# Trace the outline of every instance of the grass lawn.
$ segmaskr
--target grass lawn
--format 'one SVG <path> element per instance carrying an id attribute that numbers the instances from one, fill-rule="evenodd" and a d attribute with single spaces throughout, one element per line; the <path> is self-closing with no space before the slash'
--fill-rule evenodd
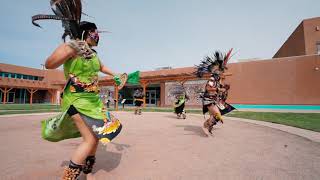
<path id="1" fill-rule="evenodd" d="M 231 117 L 236 117 L 264 121 L 286 125 L 314 131 L 320 132 L 320 113 L 294 113 L 272 112 L 252 112 L 238 111 L 234 111 L 226 116 Z M 25 114 L 30 113 L 53 112 L 60 112 L 60 105 L 42 104 L 34 104 L 31 106 L 28 104 L 8 104 L 4 105 L 0 104 L 0 115 L 9 114 Z M 152 107 L 148 107 L 143 109 L 143 111 L 148 112 L 173 112 L 173 108 L 164 108 Z M 186 109 L 187 113 L 191 113 L 202 114 L 202 110 L 200 109 Z M 127 107 L 123 109 L 119 105 L 119 111 L 134 111 L 134 107 Z M 114 111 L 114 109 L 110 107 L 109 111 Z"/>
<path id="2" fill-rule="evenodd" d="M 235 111 L 227 115 L 229 117 L 237 117 L 241 118 L 257 120 L 270 122 L 280 124 L 296 127 L 304 129 L 320 132 L 320 113 L 292 113 L 272 112 L 249 112 Z"/>
<path id="3" fill-rule="evenodd" d="M 233 112 L 226 115 L 226 116 L 230 117 L 234 117 L 257 120 L 263 121 L 280 124 L 306 129 L 318 132 L 320 132 L 320 113 L 295 113 L 273 112 L 253 112 L 237 111 L 233 111 Z M 154 108 L 148 107 L 143 110 L 143 111 L 148 112 L 173 112 L 173 108 Z M 202 114 L 202 110 L 200 108 L 198 109 L 186 109 L 187 113 L 191 113 Z M 132 108 L 127 108 L 123 109 L 119 106 L 119 110 L 124 111 L 134 111 L 134 109 Z M 113 108 L 109 110 L 113 111 Z"/>
<path id="4" fill-rule="evenodd" d="M 15 114 L 24 114 L 39 113 L 43 113 L 54 112 L 58 112 L 61 110 L 49 109 L 40 109 L 38 110 L 16 110 L 4 111 L 0 111 L 0 115 Z"/>
<path id="5" fill-rule="evenodd" d="M 46 110 L 55 109 L 60 109 L 60 105 L 43 104 L 32 104 L 34 105 L 26 104 L 0 104 L 0 110 L 31 110 L 48 109 Z"/>
<path id="6" fill-rule="evenodd" d="M 1 104 L 0 107 L 0 115 L 13 114 L 26 114 L 35 113 L 52 112 L 56 112 L 60 111 L 60 105 L 42 104 L 32 104 L 34 105 L 26 104 L 4 104 L 6 105 Z"/>

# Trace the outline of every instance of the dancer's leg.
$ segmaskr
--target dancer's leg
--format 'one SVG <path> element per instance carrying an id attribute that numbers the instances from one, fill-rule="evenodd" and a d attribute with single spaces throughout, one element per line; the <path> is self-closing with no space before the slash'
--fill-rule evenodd
<path id="1" fill-rule="evenodd" d="M 72 116 L 72 118 L 80 133 L 83 139 L 83 141 L 78 147 L 72 156 L 71 160 L 75 163 L 77 164 L 81 164 L 84 163 L 85 159 L 94 151 L 95 151 L 98 144 L 98 140 L 94 134 L 89 128 L 83 120 L 79 114 L 76 114 Z"/>
<path id="2" fill-rule="evenodd" d="M 83 168 L 83 165 L 86 159 L 90 154 L 91 153 L 96 150 L 96 147 L 98 143 L 98 141 L 96 137 L 93 133 L 85 123 L 79 114 L 78 113 L 71 116 L 83 139 L 83 141 L 78 147 L 72 156 L 68 167 L 65 168 L 64 173 L 62 179 L 72 179 L 70 180 L 76 179 L 80 174 Z"/>

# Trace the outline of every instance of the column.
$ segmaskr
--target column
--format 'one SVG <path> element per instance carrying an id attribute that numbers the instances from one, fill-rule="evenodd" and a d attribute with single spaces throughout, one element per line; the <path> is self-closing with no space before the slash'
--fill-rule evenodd
<path id="1" fill-rule="evenodd" d="M 37 90 L 38 92 L 38 89 L 27 89 L 27 90 L 30 94 L 30 105 L 32 105 L 33 95 Z"/>

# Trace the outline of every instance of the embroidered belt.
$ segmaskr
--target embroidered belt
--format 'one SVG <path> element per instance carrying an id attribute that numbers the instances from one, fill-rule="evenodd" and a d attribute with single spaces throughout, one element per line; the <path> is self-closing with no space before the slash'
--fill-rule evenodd
<path id="1" fill-rule="evenodd" d="M 89 83 L 84 83 L 79 80 L 79 78 L 72 74 L 69 74 L 70 80 L 69 79 L 70 87 L 70 92 L 76 93 L 81 92 L 87 92 L 98 93 L 99 91 L 98 82 L 97 78 L 93 78 L 95 79 L 91 82 Z"/>

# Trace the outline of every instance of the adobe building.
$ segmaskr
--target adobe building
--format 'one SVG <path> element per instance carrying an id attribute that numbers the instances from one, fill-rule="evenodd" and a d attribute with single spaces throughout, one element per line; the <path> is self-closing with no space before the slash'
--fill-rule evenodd
<path id="1" fill-rule="evenodd" d="M 274 58 L 288 57 L 295 56 L 311 55 L 316 54 L 320 54 L 320 17 L 315 18 L 307 19 L 306 19 L 302 21 L 292 34 L 289 37 L 273 57 Z"/>
<path id="2" fill-rule="evenodd" d="M 224 81 L 231 85 L 228 102 L 234 104 L 274 104 L 297 105 L 320 105 L 320 17 L 303 20 L 301 23 L 277 52 L 272 59 L 259 60 L 228 64 L 229 68 L 224 77 Z M 192 74 L 195 70 L 194 67 L 183 67 L 185 68 L 165 69 L 141 72 L 140 77 L 140 84 L 136 85 L 126 85 L 119 93 L 111 77 L 102 77 L 99 82 L 101 89 L 101 97 L 105 100 L 107 96 L 111 97 L 111 102 L 115 101 L 120 103 L 121 99 L 126 99 L 126 105 L 133 105 L 132 93 L 137 87 L 142 87 L 146 95 L 145 99 L 145 105 L 150 106 L 171 106 L 174 98 L 170 96 L 170 89 L 178 83 L 184 84 L 190 99 L 187 103 L 188 106 L 200 106 L 201 102 L 198 97 L 199 92 L 203 90 L 207 76 L 203 79 L 198 79 Z M 42 70 L 0 63 L 0 85 L 1 93 L 0 95 L 2 103 L 53 103 L 55 104 L 60 102 L 59 96 L 65 83 L 63 72 L 58 70 Z"/>
<path id="3" fill-rule="evenodd" d="M 31 103 L 50 103 L 55 104 L 60 102 L 61 84 L 65 83 L 63 73 L 58 70 L 43 70 L 13 65 L 0 63 L 0 91 L 1 89 L 0 97 L 2 104 L 11 103 L 22 104 Z"/>
<path id="4" fill-rule="evenodd" d="M 229 68 L 226 74 L 225 82 L 231 85 L 228 102 L 235 104 L 253 104 L 294 105 L 320 105 L 320 32 L 320 17 L 303 20 L 300 24 L 278 51 L 272 59 L 258 60 L 246 62 L 232 63 L 228 65 Z M 146 104 L 157 106 L 171 106 L 174 100 L 170 95 L 170 90 L 176 83 L 183 83 L 191 99 L 186 103 L 189 106 L 197 106 L 201 105 L 198 92 L 204 89 L 205 80 L 196 79 L 192 74 L 195 70 L 192 66 L 187 68 L 166 69 L 164 70 L 141 72 L 141 86 L 145 89 L 146 95 Z M 131 94 L 135 86 L 127 86 L 124 90 L 123 96 L 127 99 L 130 105 L 132 102 L 132 97 L 126 94 Z M 100 82 L 103 86 L 112 85 L 112 79 L 104 78 Z"/>

